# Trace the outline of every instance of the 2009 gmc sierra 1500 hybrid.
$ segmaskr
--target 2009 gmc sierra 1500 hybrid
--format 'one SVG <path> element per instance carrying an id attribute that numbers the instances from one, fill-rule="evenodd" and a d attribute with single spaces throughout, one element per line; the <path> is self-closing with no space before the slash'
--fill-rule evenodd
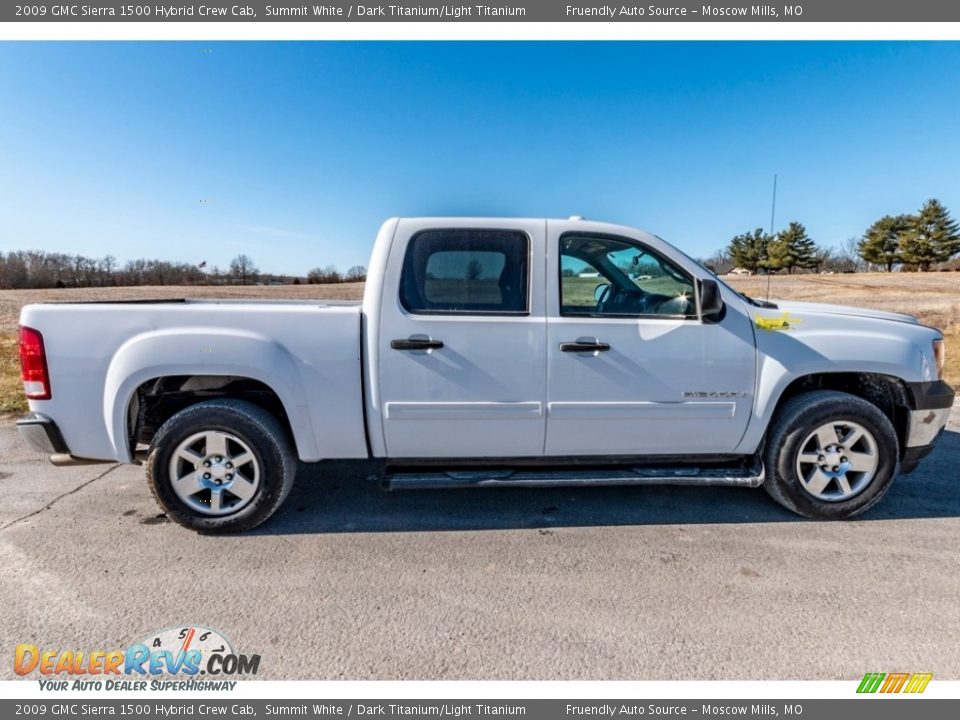
<path id="1" fill-rule="evenodd" d="M 44 304 L 26 306 L 21 315 L 20 346 L 23 382 L 32 412 L 17 424 L 26 441 L 59 463 L 97 460 L 145 464 L 150 487 L 168 516 L 183 525 L 204 532 L 244 530 L 260 524 L 280 506 L 292 484 L 298 461 L 377 458 L 387 487 L 436 487 L 656 483 L 760 486 L 787 508 L 810 518 L 849 518 L 880 502 L 896 475 L 911 471 L 943 432 L 955 393 L 942 379 L 945 351 L 942 334 L 904 315 L 829 305 L 757 301 L 740 294 L 665 241 L 637 229 L 581 220 L 421 218 L 387 220 L 377 237 L 362 303 L 185 300 L 168 302 Z"/>

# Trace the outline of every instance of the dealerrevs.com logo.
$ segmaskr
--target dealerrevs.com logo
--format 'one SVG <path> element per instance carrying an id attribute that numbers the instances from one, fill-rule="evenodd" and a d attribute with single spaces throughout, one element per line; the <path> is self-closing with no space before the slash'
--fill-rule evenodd
<path id="1" fill-rule="evenodd" d="M 259 672 L 260 654 L 247 655 L 235 652 L 229 640 L 216 630 L 197 626 L 162 629 L 123 650 L 73 650 L 43 649 L 32 643 L 19 643 L 14 650 L 14 672 L 20 676 L 39 675 L 41 690 L 232 690 L 237 681 L 225 678 L 255 675 Z"/>

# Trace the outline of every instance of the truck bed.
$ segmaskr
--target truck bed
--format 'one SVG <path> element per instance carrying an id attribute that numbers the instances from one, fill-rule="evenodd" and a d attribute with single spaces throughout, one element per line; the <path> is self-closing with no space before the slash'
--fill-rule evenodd
<path id="1" fill-rule="evenodd" d="M 175 304 L 200 305 L 215 304 L 222 305 L 245 304 L 300 305 L 305 305 L 317 307 L 352 307 L 361 305 L 362 301 L 356 300 L 296 299 L 273 298 L 146 298 L 144 299 L 111 300 L 57 301 L 49 301 L 39 305 L 153 305 Z"/>
<path id="2" fill-rule="evenodd" d="M 42 333 L 52 379 L 52 399 L 31 404 L 32 410 L 56 417 L 71 452 L 79 457 L 130 461 L 126 430 L 131 406 L 138 389 L 156 377 L 206 375 L 250 378 L 274 388 L 284 404 L 301 459 L 329 457 L 334 448 L 339 457 L 365 457 L 367 453 L 362 407 L 360 348 L 361 338 L 360 303 L 348 301 L 209 299 L 163 300 L 151 301 L 52 303 L 25 306 L 20 322 Z"/>

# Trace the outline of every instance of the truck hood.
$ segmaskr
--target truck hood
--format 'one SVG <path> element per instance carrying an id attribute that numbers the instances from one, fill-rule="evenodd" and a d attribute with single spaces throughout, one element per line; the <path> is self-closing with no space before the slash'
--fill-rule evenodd
<path id="1" fill-rule="evenodd" d="M 779 311 L 793 314 L 798 316 L 809 315 L 837 315 L 886 320 L 915 324 L 919 322 L 916 317 L 909 315 L 882 311 L 857 307 L 829 304 L 786 301 L 774 300 Z M 768 309 L 767 313 L 776 312 Z"/>

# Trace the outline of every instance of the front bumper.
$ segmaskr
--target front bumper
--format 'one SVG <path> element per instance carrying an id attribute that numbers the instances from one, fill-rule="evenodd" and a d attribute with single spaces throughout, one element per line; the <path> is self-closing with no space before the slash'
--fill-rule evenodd
<path id="1" fill-rule="evenodd" d="M 914 470 L 922 459 L 932 451 L 943 432 L 949 419 L 955 397 L 955 391 L 944 381 L 923 383 L 911 383 L 910 388 L 913 395 L 913 407 L 909 412 L 906 438 L 901 467 L 901 472 L 905 474 Z"/>
<path id="2" fill-rule="evenodd" d="M 953 407 L 919 410 L 911 411 L 909 415 L 909 426 L 905 446 L 909 448 L 930 445 L 936 441 L 946 425 Z"/>

